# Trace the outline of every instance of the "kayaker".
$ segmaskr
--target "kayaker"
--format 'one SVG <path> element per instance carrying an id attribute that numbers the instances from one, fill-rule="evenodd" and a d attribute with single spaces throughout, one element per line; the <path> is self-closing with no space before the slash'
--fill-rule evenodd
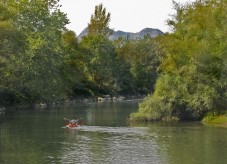
<path id="1" fill-rule="evenodd" d="M 70 122 L 68 123 L 75 124 L 76 124 L 78 120 L 73 119 L 68 121 Z"/>
<path id="2" fill-rule="evenodd" d="M 69 121 L 68 126 L 71 127 L 77 127 L 78 125 L 78 123 L 79 119 L 70 119 L 64 118 L 64 119 Z"/>

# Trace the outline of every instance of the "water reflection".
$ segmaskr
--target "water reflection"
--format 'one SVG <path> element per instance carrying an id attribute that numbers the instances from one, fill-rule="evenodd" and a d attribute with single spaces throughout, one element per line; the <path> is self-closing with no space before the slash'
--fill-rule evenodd
<path id="1" fill-rule="evenodd" d="M 129 115 L 129 113 L 134 112 L 137 107 L 138 101 L 128 101 L 123 103 L 115 102 L 105 102 L 94 104 L 87 108 L 86 111 L 86 125 L 90 125 L 107 126 L 118 126 L 116 127 L 122 126 L 126 126 L 127 122 L 127 119 Z"/>
<path id="2" fill-rule="evenodd" d="M 150 124 L 149 127 L 150 131 L 156 131 L 158 135 L 157 140 L 156 139 L 158 145 L 161 150 L 166 152 L 168 161 L 169 164 L 190 164 L 194 163 L 199 164 L 214 164 L 216 163 L 221 164 L 225 164 L 226 162 L 225 158 L 227 157 L 227 130 L 222 128 L 207 127 L 202 125 L 201 123 L 194 123 L 191 122 L 187 123 L 164 123 Z M 165 148 L 161 147 L 165 144 Z"/>
<path id="3" fill-rule="evenodd" d="M 63 164 L 67 163 L 102 164 L 122 164 L 132 163 L 139 164 L 205 164 L 212 164 L 216 163 L 221 164 L 225 164 L 227 155 L 227 129 L 203 126 L 201 123 L 157 123 L 137 125 L 128 125 L 126 121 L 129 114 L 137 109 L 137 102 L 123 102 L 119 103 L 80 104 L 59 106 L 52 108 L 43 110 L 19 111 L 13 114 L 0 116 L 0 164 L 25 164 L 23 163 L 41 164 L 58 163 Z M 63 128 L 66 123 L 63 117 L 72 118 L 83 118 L 85 122 L 84 126 L 74 129 Z"/>

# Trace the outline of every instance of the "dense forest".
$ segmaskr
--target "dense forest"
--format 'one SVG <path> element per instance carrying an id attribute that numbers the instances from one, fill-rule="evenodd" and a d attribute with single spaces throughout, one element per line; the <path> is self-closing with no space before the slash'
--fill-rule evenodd
<path id="1" fill-rule="evenodd" d="M 79 97 L 96 97 L 100 95 L 138 95 L 150 93 L 153 89 L 157 76 L 156 69 L 159 62 L 158 51 L 155 50 L 155 40 L 148 36 L 140 40 L 130 40 L 122 38 L 111 42 L 108 38 L 112 31 L 109 27 L 109 23 L 111 19 L 111 14 L 106 11 L 102 4 L 96 6 L 94 12 L 88 25 L 89 33 L 79 43 L 75 33 L 67 29 L 66 26 L 69 22 L 67 15 L 60 10 L 59 0 L 38 0 L 34 1 L 25 0 L 21 1 L 0 1 L 0 106 L 18 106 L 33 105 L 37 103 L 44 103 L 49 104 L 62 101 L 75 99 Z"/>
<path id="2" fill-rule="evenodd" d="M 5 1 L 0 1 L 0 106 L 25 105 L 33 105 L 37 103 L 49 103 L 74 99 L 81 97 L 95 97 L 108 94 L 112 96 L 121 95 L 149 95 L 140 103 L 138 112 L 131 114 L 130 120 L 135 121 L 168 120 L 178 120 L 199 119 L 209 112 L 214 113 L 219 113 L 227 110 L 227 14 L 226 10 L 227 6 L 226 0 L 198 0 L 192 3 L 181 4 L 173 2 L 176 13 L 167 21 L 172 31 L 156 38 L 146 36 L 142 39 L 132 40 L 123 37 L 113 41 L 107 39 L 112 32 L 109 26 L 111 15 L 101 4 L 96 6 L 88 25 L 88 34 L 79 42 L 75 33 L 65 28 L 69 21 L 67 15 L 60 10 L 59 0 L 38 0 L 34 1 L 24 0 L 15 2 Z"/>

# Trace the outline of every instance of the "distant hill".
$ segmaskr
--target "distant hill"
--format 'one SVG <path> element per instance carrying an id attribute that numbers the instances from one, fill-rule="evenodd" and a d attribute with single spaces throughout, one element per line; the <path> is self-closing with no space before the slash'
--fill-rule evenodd
<path id="1" fill-rule="evenodd" d="M 131 39 L 130 40 L 142 39 L 144 36 L 149 35 L 153 38 L 157 37 L 159 35 L 163 35 L 164 33 L 158 29 L 149 28 L 145 28 L 139 32 L 135 33 L 130 32 L 118 31 L 120 30 L 116 31 L 113 31 L 113 35 L 112 33 L 109 37 L 110 40 L 115 40 L 119 38 L 119 37 Z M 87 35 L 88 33 L 88 28 L 85 28 L 78 36 L 78 40 L 79 40 L 83 39 L 81 38 Z"/>

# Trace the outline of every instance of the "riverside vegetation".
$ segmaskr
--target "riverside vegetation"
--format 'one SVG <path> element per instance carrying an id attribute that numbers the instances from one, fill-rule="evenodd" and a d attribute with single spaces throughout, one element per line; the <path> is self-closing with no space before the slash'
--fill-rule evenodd
<path id="1" fill-rule="evenodd" d="M 130 121 L 179 120 L 196 120 L 200 119 L 209 112 L 216 115 L 226 110 L 227 98 L 227 25 L 226 0 L 201 0 L 193 3 L 179 4 L 174 2 L 176 13 L 167 23 L 172 27 L 172 32 L 153 38 L 147 35 L 143 39 L 133 40 L 122 38 L 112 41 L 107 38 L 113 32 L 109 27 L 111 16 L 101 4 L 95 7 L 95 11 L 88 25 L 88 35 L 82 38 L 79 43 L 75 33 L 65 28 L 69 21 L 66 14 L 61 11 L 57 0 L 46 1 L 40 0 L 32 1 L 25 0 L 16 2 L 6 1 L 0 1 L 0 106 L 22 105 L 33 104 L 42 102 L 49 103 L 81 97 L 95 97 L 101 95 L 146 95 L 150 93 L 140 104 L 138 112 L 130 114 Z"/>
<path id="2" fill-rule="evenodd" d="M 21 1 L 0 1 L 0 106 L 9 106 L 16 105 L 24 106 L 37 104 L 50 104 L 66 100 L 68 101 L 83 97 L 94 98 L 103 95 L 110 95 L 111 97 L 119 95 L 142 95 L 151 92 L 157 75 L 156 68 L 158 64 L 157 55 L 154 48 L 154 40 L 150 37 L 134 41 L 122 38 L 114 41 L 109 40 L 108 37 L 112 31 L 109 27 L 110 15 L 103 6 L 102 4 L 96 6 L 95 11 L 88 26 L 89 31 L 88 35 L 82 38 L 79 42 L 75 33 L 65 28 L 69 21 L 65 13 L 61 12 L 58 0 L 47 1 L 41 0 L 34 1 L 25 0 Z"/>
<path id="3" fill-rule="evenodd" d="M 164 55 L 158 68 L 160 72 L 155 85 L 155 91 L 146 98 L 139 106 L 139 111 L 130 115 L 130 120 L 135 121 L 166 120 L 199 120 L 206 114 L 216 116 L 227 110 L 227 26 L 227 14 L 226 10 L 227 4 L 226 0 L 201 0 L 193 3 L 181 5 L 181 4 L 174 3 L 176 14 L 167 22 L 173 28 L 173 33 L 165 35 L 157 40 L 157 42 L 162 48 Z"/>

